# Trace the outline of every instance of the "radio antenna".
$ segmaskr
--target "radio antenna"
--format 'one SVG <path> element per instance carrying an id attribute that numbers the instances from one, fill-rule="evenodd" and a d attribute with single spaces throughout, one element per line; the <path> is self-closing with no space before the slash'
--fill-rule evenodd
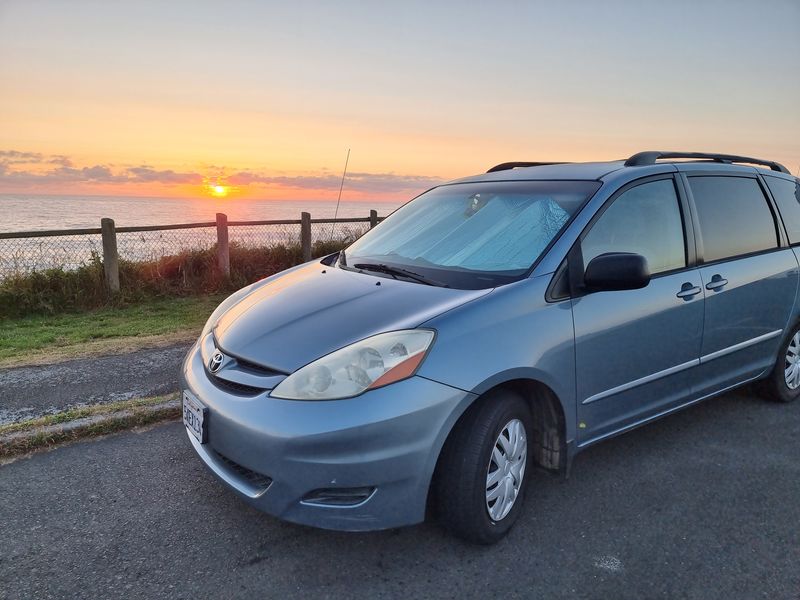
<path id="1" fill-rule="evenodd" d="M 347 154 L 345 164 L 342 177 L 336 205 L 335 210 L 334 217 L 334 221 L 332 224 L 330 237 L 329 242 L 333 240 L 333 237 L 336 224 L 336 219 L 338 215 L 338 211 L 341 199 L 344 184 L 346 176 L 350 153 L 350 149 L 348 147 Z"/>

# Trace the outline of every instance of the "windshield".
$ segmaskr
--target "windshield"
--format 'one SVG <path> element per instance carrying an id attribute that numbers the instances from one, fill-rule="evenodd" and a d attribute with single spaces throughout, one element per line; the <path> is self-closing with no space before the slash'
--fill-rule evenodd
<path id="1" fill-rule="evenodd" d="M 399 209 L 345 250 L 344 261 L 340 255 L 339 265 L 345 268 L 359 268 L 403 278 L 401 269 L 440 285 L 463 289 L 481 289 L 506 284 L 525 276 L 542 253 L 570 219 L 602 184 L 592 181 L 523 181 L 519 182 L 485 182 L 445 185 L 425 193 Z M 380 265 L 370 269 L 367 265 Z"/>

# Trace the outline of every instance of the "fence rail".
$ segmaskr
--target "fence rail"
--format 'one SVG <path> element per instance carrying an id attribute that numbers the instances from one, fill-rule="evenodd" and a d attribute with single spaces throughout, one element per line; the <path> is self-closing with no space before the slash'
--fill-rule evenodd
<path id="1" fill-rule="evenodd" d="M 0 278 L 13 274 L 24 274 L 55 267 L 76 268 L 84 264 L 94 255 L 102 257 L 107 284 L 112 292 L 119 290 L 119 259 L 146 261 L 177 254 L 187 250 L 216 248 L 218 266 L 224 274 L 230 273 L 230 244 L 256 247 L 300 244 L 304 259 L 310 260 L 314 242 L 329 239 L 337 223 L 343 225 L 338 231 L 341 239 L 355 239 L 382 220 L 375 210 L 370 210 L 369 217 L 313 219 L 309 213 L 303 212 L 300 219 L 245 221 L 229 221 L 224 213 L 217 213 L 215 221 L 164 225 L 117 227 L 113 219 L 101 218 L 101 227 L 93 228 L 13 232 L 0 232 Z"/>
<path id="2" fill-rule="evenodd" d="M 102 234 L 102 228 L 86 228 L 55 230 L 39 230 L 16 232 L 0 232 L 0 239 L 11 239 L 94 234 Z M 143 226 L 132 226 L 116 227 L 116 231 L 122 233 L 203 228 L 217 226 L 217 221 L 178 224 Z M 299 225 L 304 221 L 299 220 L 270 220 L 248 221 L 228 221 L 228 226 L 255 226 L 278 225 Z M 356 223 L 371 223 L 373 217 L 369 217 L 309 219 L 312 224 Z M 376 222 L 384 219 L 376 216 Z"/>

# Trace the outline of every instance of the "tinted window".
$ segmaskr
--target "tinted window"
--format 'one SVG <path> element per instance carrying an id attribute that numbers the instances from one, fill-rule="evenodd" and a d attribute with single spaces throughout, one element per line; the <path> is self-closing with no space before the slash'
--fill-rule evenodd
<path id="1" fill-rule="evenodd" d="M 669 179 L 646 183 L 633 188 L 621 194 L 596 222 L 582 242 L 582 250 L 585 266 L 597 255 L 612 252 L 628 252 L 643 255 L 647 260 L 652 274 L 685 267 L 686 261 L 682 219 L 673 181 Z"/>
<path id="2" fill-rule="evenodd" d="M 774 177 L 766 176 L 765 179 L 772 194 L 777 204 L 787 231 L 790 243 L 800 243 L 800 182 L 783 179 Z"/>
<path id="3" fill-rule="evenodd" d="M 697 210 L 703 243 L 704 259 L 707 262 L 777 247 L 777 235 L 772 214 L 757 180 L 749 178 L 733 177 L 690 177 L 689 181 Z"/>

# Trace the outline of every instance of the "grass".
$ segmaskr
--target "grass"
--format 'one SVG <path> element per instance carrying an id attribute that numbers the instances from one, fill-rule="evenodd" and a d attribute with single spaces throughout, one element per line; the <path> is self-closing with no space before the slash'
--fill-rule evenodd
<path id="1" fill-rule="evenodd" d="M 167 394 L 169 395 L 105 403 L 76 408 L 45 416 L 9 424 L 0 425 L 0 436 L 64 423 L 83 418 L 108 414 L 125 410 L 135 410 L 135 408 L 156 406 L 177 398 L 179 394 Z"/>
<path id="2" fill-rule="evenodd" d="M 0 319 L 0 362 L 24 356 L 63 354 L 64 350 L 81 346 L 106 348 L 110 344 L 95 344 L 101 341 L 166 336 L 170 339 L 180 339 L 182 333 L 189 337 L 197 335 L 210 314 L 226 294 L 217 293 L 205 296 L 146 299 L 137 304 L 118 307 L 109 307 L 76 313 L 64 313 L 53 315 L 33 315 L 11 319 Z"/>
<path id="3" fill-rule="evenodd" d="M 216 249 L 192 250 L 146 262 L 119 261 L 120 290 L 112 295 L 106 286 L 102 261 L 95 253 L 88 262 L 75 269 L 54 268 L 36 272 L 11 274 L 0 280 L 0 319 L 24 317 L 32 315 L 55 315 L 66 312 L 107 307 L 123 307 L 147 302 L 155 298 L 194 296 L 230 292 L 303 262 L 303 254 L 300 244 L 278 245 L 266 247 L 246 247 L 231 243 L 230 252 L 230 275 L 223 275 L 217 267 Z M 352 237 L 334 241 L 314 243 L 311 256 L 318 257 L 335 252 L 348 244 Z"/>
<path id="4" fill-rule="evenodd" d="M 0 459 L 66 442 L 107 434 L 130 428 L 178 418 L 180 413 L 177 393 L 164 396 L 122 401 L 67 410 L 60 413 L 16 423 L 0 426 Z"/>
<path id="5" fill-rule="evenodd" d="M 230 250 L 230 276 L 225 276 L 218 270 L 215 249 L 192 250 L 146 262 L 120 261 L 120 291 L 112 295 L 106 287 L 102 262 L 96 253 L 85 265 L 71 270 L 57 268 L 26 274 L 15 274 L 0 280 L 0 367 L 57 362 L 66 359 L 126 351 L 148 346 L 158 346 L 195 337 L 210 313 L 226 295 L 253 282 L 303 262 L 302 250 L 299 244 L 279 245 L 252 248 L 232 244 Z M 354 235 L 337 240 L 314 243 L 311 256 L 318 257 L 332 253 L 347 245 Z"/>

